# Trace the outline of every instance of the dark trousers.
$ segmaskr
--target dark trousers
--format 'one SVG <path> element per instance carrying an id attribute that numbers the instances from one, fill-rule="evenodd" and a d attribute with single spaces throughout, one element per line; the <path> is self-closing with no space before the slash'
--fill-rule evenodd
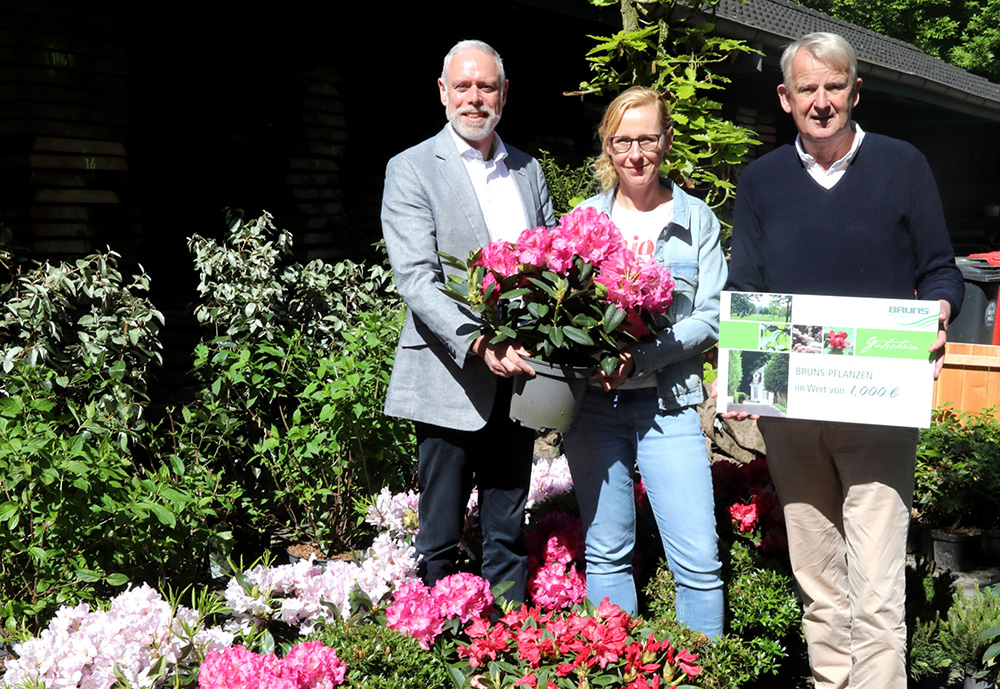
<path id="1" fill-rule="evenodd" d="M 524 513 L 530 479 L 534 433 L 509 419 L 511 384 L 509 380 L 500 380 L 491 418 L 486 426 L 478 431 L 460 431 L 422 423 L 415 424 L 419 455 L 418 482 L 420 491 L 419 512 L 420 525 L 415 548 L 422 557 L 419 572 L 425 584 L 429 585 L 457 571 L 458 548 L 465 521 L 465 509 L 473 486 L 478 487 L 480 520 L 483 536 L 481 575 L 493 586 L 509 580 L 514 584 L 504 595 L 510 601 L 524 602 L 527 577 L 527 557 L 523 541 Z"/>

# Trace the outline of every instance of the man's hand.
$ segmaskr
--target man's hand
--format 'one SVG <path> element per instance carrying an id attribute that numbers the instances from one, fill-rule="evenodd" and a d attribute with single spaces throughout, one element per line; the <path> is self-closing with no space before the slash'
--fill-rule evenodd
<path id="1" fill-rule="evenodd" d="M 750 418 L 755 420 L 760 418 L 759 415 L 752 415 L 746 412 L 723 412 L 725 413 L 719 413 L 720 418 L 743 420 Z M 717 380 L 712 380 L 710 387 L 710 398 L 717 398 L 717 390 L 718 384 Z"/>
<path id="2" fill-rule="evenodd" d="M 610 375 L 605 374 L 603 370 L 599 370 L 590 380 L 599 382 L 603 390 L 607 392 L 621 384 L 635 368 L 634 359 L 630 352 L 626 351 L 619 351 L 619 364 Z"/>
<path id="3" fill-rule="evenodd" d="M 936 354 L 934 370 L 934 380 L 938 379 L 943 368 L 946 339 L 946 333 L 951 314 L 951 310 L 950 303 L 945 300 L 939 300 L 940 310 L 938 336 L 934 344 L 930 347 L 929 351 Z"/>
<path id="4" fill-rule="evenodd" d="M 489 344 L 484 336 L 480 336 L 472 344 L 471 351 L 482 358 L 491 372 L 505 378 L 521 374 L 534 375 L 534 371 L 522 357 L 527 357 L 528 353 L 522 346 L 515 342 L 507 342 L 495 345 Z"/>

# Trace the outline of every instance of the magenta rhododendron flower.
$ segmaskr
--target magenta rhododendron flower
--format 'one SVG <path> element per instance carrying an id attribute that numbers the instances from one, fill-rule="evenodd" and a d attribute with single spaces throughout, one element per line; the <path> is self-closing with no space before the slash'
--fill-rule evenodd
<path id="1" fill-rule="evenodd" d="M 671 303 L 674 284 L 668 271 L 653 260 L 637 258 L 633 252 L 622 247 L 602 263 L 596 281 L 607 287 L 607 300 L 623 310 L 640 309 L 662 314 Z"/>
<path id="2" fill-rule="evenodd" d="M 273 654 L 259 655 L 239 646 L 209 653 L 199 670 L 198 685 L 201 689 L 330 689 L 343 683 L 346 673 L 346 664 L 337 658 L 335 651 L 318 641 L 301 643 L 294 647 L 284 659 L 279 659 Z"/>
<path id="3" fill-rule="evenodd" d="M 598 266 L 626 244 L 620 232 L 607 215 L 591 207 L 577 209 L 563 216 L 556 231 L 563 237 L 574 253 L 578 255 L 585 261 Z"/>
<path id="4" fill-rule="evenodd" d="M 487 581 L 470 574 L 460 573 L 439 580 L 431 590 L 418 580 L 400 586 L 394 594 L 393 602 L 386 610 L 387 626 L 413 636 L 425 650 L 429 648 L 443 631 L 446 620 L 456 618 L 464 622 L 487 615 L 492 611 L 494 600 Z"/>
<path id="5" fill-rule="evenodd" d="M 430 597 L 436 601 L 441 615 L 446 618 L 456 617 L 464 623 L 492 608 L 494 599 L 488 582 L 480 577 L 467 573 L 459 573 L 437 581 L 430 593 Z"/>
<path id="6" fill-rule="evenodd" d="M 524 230 L 518 238 L 515 250 L 519 261 L 524 264 L 539 267 L 545 266 L 548 255 L 551 249 L 552 242 L 555 236 L 553 232 L 544 227 Z"/>
<path id="7" fill-rule="evenodd" d="M 730 506 L 729 511 L 734 523 L 739 529 L 741 533 L 746 533 L 754 530 L 757 525 L 757 504 L 743 504 L 737 503 Z"/>
<path id="8" fill-rule="evenodd" d="M 563 512 L 551 512 L 541 519 L 536 529 L 525 533 L 525 544 L 529 554 L 529 578 L 527 586 L 528 593 L 536 605 L 545 610 L 563 610 L 586 599 L 586 580 L 582 569 L 577 568 L 576 563 L 582 563 L 584 550 L 581 519 Z"/>
<path id="9" fill-rule="evenodd" d="M 518 271 L 519 265 L 517 255 L 512 244 L 501 241 L 491 243 L 483 247 L 480 259 L 478 263 L 482 265 L 488 270 L 496 273 L 503 277 L 513 275 Z"/>

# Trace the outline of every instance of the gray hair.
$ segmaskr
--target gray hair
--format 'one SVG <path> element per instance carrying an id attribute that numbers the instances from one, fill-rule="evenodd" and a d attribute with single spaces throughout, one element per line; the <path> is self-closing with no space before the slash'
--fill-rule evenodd
<path id="1" fill-rule="evenodd" d="M 441 81 L 447 85 L 447 74 L 448 68 L 452 59 L 456 54 L 469 50 L 477 50 L 490 56 L 495 60 L 500 79 L 500 84 L 501 88 L 506 82 L 505 72 L 502 59 L 497 51 L 485 42 L 478 40 L 461 40 L 452 47 L 444 58 L 441 76 Z"/>
<path id="2" fill-rule="evenodd" d="M 844 38 L 836 34 L 821 32 L 817 32 L 806 35 L 789 45 L 783 52 L 780 61 L 784 84 L 789 87 L 792 61 L 800 49 L 806 50 L 817 60 L 834 68 L 848 73 L 849 81 L 853 84 L 857 76 L 857 57 L 854 49 Z"/>

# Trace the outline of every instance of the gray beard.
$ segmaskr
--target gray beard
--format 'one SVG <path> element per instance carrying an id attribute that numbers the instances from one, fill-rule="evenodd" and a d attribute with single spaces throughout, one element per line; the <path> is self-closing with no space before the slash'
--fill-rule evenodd
<path id="1" fill-rule="evenodd" d="M 470 141 L 481 141 L 492 135 L 496 126 L 500 120 L 500 115 L 491 109 L 487 108 L 480 109 L 487 113 L 488 117 L 481 125 L 477 126 L 470 125 L 462 119 L 462 113 L 455 111 L 449 118 L 450 123 L 457 133 L 463 138 Z"/>

